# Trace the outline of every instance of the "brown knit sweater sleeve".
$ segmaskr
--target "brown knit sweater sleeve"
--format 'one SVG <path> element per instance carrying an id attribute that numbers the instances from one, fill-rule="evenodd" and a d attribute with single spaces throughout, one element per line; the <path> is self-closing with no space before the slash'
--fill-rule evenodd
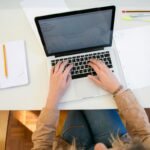
<path id="1" fill-rule="evenodd" d="M 51 150 L 53 146 L 54 139 L 56 135 L 56 123 L 58 118 L 59 112 L 58 110 L 49 110 L 45 108 L 41 111 L 41 113 L 38 119 L 36 127 L 36 131 L 33 133 L 32 138 L 33 146 L 32 150 Z"/>
<path id="2" fill-rule="evenodd" d="M 119 111 L 126 123 L 127 130 L 131 137 L 138 137 L 140 138 L 147 143 L 147 142 L 150 143 L 150 126 L 148 118 L 146 114 L 146 113 L 142 107 L 138 102 L 136 98 L 132 92 L 131 90 L 127 90 L 120 94 L 119 94 L 116 96 L 114 98 L 118 107 Z"/>

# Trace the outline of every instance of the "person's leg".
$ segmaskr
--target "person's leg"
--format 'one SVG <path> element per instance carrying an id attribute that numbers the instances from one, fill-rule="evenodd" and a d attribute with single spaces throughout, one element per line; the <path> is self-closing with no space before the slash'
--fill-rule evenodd
<path id="1" fill-rule="evenodd" d="M 87 121 L 90 127 L 91 131 L 92 132 L 95 144 L 99 142 L 100 142 L 104 143 L 107 147 L 111 147 L 110 138 L 111 140 L 111 135 L 112 133 L 113 137 L 117 137 L 118 135 L 120 136 L 126 133 L 127 132 L 126 129 L 123 124 L 117 111 L 115 110 L 86 110 L 88 111 L 83 111 L 83 115 L 84 114 Z"/>
<path id="2" fill-rule="evenodd" d="M 80 112 L 82 111 L 70 111 L 68 114 L 67 118 L 65 122 L 61 137 L 66 141 L 71 144 L 72 144 L 73 139 L 75 139 L 77 148 L 80 149 L 80 148 L 85 149 L 87 150 L 93 146 L 93 140 L 88 127 L 87 124 L 87 123 L 82 113 Z"/>

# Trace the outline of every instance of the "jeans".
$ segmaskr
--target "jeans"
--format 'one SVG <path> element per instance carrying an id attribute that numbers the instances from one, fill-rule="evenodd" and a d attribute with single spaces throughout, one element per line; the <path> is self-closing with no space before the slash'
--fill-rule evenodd
<path id="1" fill-rule="evenodd" d="M 69 111 L 67 118 L 65 122 L 61 137 L 67 142 L 71 144 L 74 139 L 76 142 L 76 146 L 78 150 L 80 149 L 84 150 L 94 150 L 94 145 L 99 142 L 104 143 L 109 149 L 111 146 L 111 141 L 110 143 L 111 135 L 115 138 L 118 136 L 122 136 L 122 135 L 126 134 L 127 131 L 122 122 L 117 111 L 115 110 L 85 110 L 81 111 L 77 110 L 72 110 L 74 111 Z"/>

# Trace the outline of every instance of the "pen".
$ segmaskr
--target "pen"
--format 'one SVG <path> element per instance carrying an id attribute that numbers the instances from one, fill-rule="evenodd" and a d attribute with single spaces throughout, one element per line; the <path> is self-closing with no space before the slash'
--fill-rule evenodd
<path id="1" fill-rule="evenodd" d="M 4 65 L 4 73 L 7 78 L 8 76 L 7 62 L 6 51 L 6 47 L 4 43 L 3 46 L 3 51 Z"/>
<path id="2" fill-rule="evenodd" d="M 150 13 L 150 10 L 122 10 L 122 13 Z"/>

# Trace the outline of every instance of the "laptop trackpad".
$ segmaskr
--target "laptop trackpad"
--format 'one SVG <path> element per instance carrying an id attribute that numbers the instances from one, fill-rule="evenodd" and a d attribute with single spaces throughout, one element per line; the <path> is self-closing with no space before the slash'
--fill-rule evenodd
<path id="1" fill-rule="evenodd" d="M 75 91 L 74 82 L 71 82 L 70 85 L 65 93 L 66 94 L 62 97 L 61 102 L 67 102 L 75 100 L 79 99 L 78 98 Z"/>
<path id="2" fill-rule="evenodd" d="M 74 80 L 74 85 L 77 96 L 78 97 L 80 98 L 78 99 L 83 98 L 92 97 L 100 95 L 99 87 L 93 83 L 90 79 L 86 78 L 80 78 L 82 79 L 78 79 Z"/>

